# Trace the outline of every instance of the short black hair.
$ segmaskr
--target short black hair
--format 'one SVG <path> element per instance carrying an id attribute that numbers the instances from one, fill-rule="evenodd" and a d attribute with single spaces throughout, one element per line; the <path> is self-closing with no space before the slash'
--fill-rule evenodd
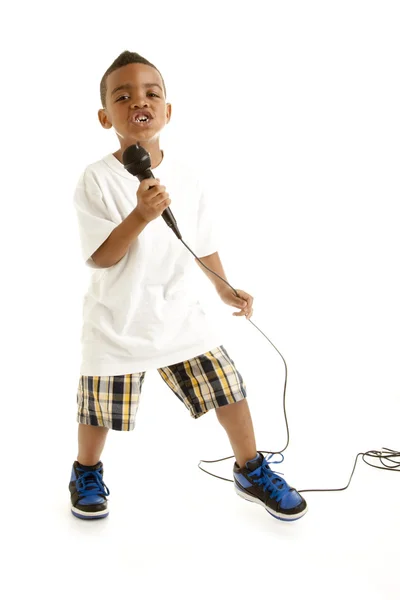
<path id="1" fill-rule="evenodd" d="M 166 88 L 164 80 L 160 72 L 155 65 L 137 53 L 126 50 L 119 55 L 105 72 L 101 80 L 100 87 L 100 94 L 102 106 L 104 109 L 106 106 L 106 96 L 107 86 L 106 82 L 107 76 L 119 68 L 125 66 L 129 64 L 138 63 L 147 65 L 155 68 L 158 72 L 161 78 L 164 90 L 165 97 L 166 95 Z"/>

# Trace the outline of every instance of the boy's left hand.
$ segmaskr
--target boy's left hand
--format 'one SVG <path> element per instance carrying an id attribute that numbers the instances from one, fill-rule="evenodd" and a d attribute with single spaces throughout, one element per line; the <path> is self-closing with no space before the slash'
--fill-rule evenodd
<path id="1" fill-rule="evenodd" d="M 252 309 L 254 299 L 251 295 L 244 291 L 239 289 L 236 290 L 240 297 L 239 299 L 231 288 L 225 287 L 218 292 L 220 297 L 224 303 L 241 309 L 240 312 L 232 313 L 235 316 L 243 316 L 245 315 L 248 320 L 252 316 L 253 312 L 253 307 Z"/>

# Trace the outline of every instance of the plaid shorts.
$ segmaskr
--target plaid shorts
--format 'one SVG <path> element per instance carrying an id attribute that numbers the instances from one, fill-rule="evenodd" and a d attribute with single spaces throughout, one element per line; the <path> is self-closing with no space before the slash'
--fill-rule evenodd
<path id="1" fill-rule="evenodd" d="M 234 363 L 222 345 L 213 350 L 184 362 L 158 369 L 159 374 L 174 393 L 183 403 L 195 419 L 201 416 L 211 409 L 234 403 L 246 398 L 246 387 L 240 374 L 236 369 Z M 146 371 L 132 374 L 111 376 L 80 376 L 77 397 L 78 411 L 77 422 L 121 431 L 133 431 L 142 387 Z"/>

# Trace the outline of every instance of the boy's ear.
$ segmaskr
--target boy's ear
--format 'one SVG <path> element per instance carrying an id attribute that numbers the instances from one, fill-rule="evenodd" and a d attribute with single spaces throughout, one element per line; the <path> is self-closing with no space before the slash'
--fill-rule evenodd
<path id="1" fill-rule="evenodd" d="M 108 119 L 107 114 L 105 109 L 100 109 L 98 112 L 98 117 L 99 121 L 103 128 L 108 129 L 110 129 L 112 126 Z"/>
<path id="2" fill-rule="evenodd" d="M 166 110 L 167 122 L 168 124 L 171 118 L 172 108 L 171 104 L 167 103 L 166 106 Z"/>

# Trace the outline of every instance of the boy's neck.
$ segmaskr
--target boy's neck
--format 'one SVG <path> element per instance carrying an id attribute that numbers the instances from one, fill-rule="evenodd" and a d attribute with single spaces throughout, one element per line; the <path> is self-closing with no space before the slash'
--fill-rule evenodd
<path id="1" fill-rule="evenodd" d="M 144 147 L 150 155 L 151 161 L 151 168 L 154 169 L 162 162 L 164 155 L 163 151 L 159 147 L 153 148 L 149 148 L 145 145 L 139 144 Z M 116 152 L 112 154 L 123 164 L 122 156 L 125 150 L 128 146 L 122 147 Z"/>

